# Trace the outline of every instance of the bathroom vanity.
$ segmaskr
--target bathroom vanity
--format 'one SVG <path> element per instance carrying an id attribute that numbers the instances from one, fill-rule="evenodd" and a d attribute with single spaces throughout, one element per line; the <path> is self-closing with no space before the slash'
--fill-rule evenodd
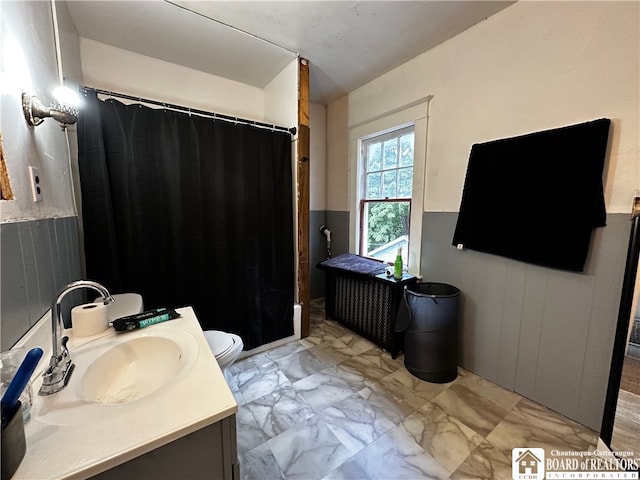
<path id="1" fill-rule="evenodd" d="M 236 422 L 237 404 L 206 341 L 194 312 L 189 306 L 178 310 L 182 318 L 119 335 L 112 329 L 92 337 L 70 338 L 69 347 L 76 367 L 66 389 L 49 396 L 34 395 L 31 419 L 25 426 L 26 455 L 12 479 L 112 479 L 239 478 L 236 444 Z M 37 392 L 41 382 L 40 375 L 48 362 L 51 349 L 49 317 L 45 315 L 17 346 L 45 348 L 45 354 L 33 378 L 33 391 Z M 133 383 L 140 388 L 132 397 L 124 396 L 109 384 L 115 378 L 132 375 L 134 379 L 142 372 L 143 379 L 149 379 L 151 387 L 137 380 Z M 156 358 L 153 369 L 143 361 L 151 357 Z"/>
<path id="2" fill-rule="evenodd" d="M 207 427 L 203 428 L 165 445 L 90 478 L 97 480 L 134 480 L 151 479 L 155 480 L 196 479 L 240 479 L 236 448 L 236 430 L 235 415 L 231 415 Z"/>

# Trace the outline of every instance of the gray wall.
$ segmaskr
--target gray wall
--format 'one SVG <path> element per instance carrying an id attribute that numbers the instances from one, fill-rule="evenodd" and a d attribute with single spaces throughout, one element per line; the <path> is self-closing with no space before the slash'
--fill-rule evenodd
<path id="1" fill-rule="evenodd" d="M 64 217 L 13 223 L 0 223 L 0 250 L 1 274 L 0 311 L 1 347 L 3 351 L 11 347 L 29 328 L 35 324 L 50 307 L 57 291 L 67 283 L 81 278 L 79 250 L 78 244 L 77 217 Z M 83 298 L 75 296 L 72 301 L 78 301 Z"/>
<path id="2" fill-rule="evenodd" d="M 0 347 L 4 350 L 12 346 L 50 307 L 55 293 L 67 283 L 81 278 L 77 217 L 71 192 L 67 144 L 67 138 L 57 122 L 50 118 L 38 127 L 29 127 L 24 118 L 21 106 L 21 90 L 33 90 L 44 104 L 48 104 L 51 98 L 50 91 L 58 82 L 51 9 L 50 2 L 2 2 L 0 38 L 3 46 L 14 40 L 20 45 L 20 52 L 27 65 L 29 75 L 17 68 L 7 72 L 9 80 L 19 80 L 18 89 L 7 81 L 7 90 L 0 98 L 0 128 L 9 177 L 16 199 L 1 202 L 0 213 L 0 324 L 1 334 Z M 65 79 L 78 81 L 81 77 L 79 41 L 65 3 L 58 1 L 57 6 Z M 42 202 L 32 203 L 27 172 L 30 165 L 39 167 L 43 194 Z M 79 293 L 68 297 L 63 306 L 63 311 L 68 309 L 71 303 L 84 301 L 84 296 Z M 76 136 L 73 127 L 68 129 L 72 160 L 74 164 Z"/>
<path id="3" fill-rule="evenodd" d="M 332 232 L 332 256 L 336 256 L 345 253 L 349 252 L 349 211 L 326 211 L 326 225 Z"/>
<path id="4" fill-rule="evenodd" d="M 449 283 L 459 287 L 462 294 L 461 363 L 463 367 L 505 387 L 543 404 L 597 431 L 600 427 L 606 392 L 629 233 L 628 214 L 608 215 L 607 227 L 594 230 L 590 253 L 584 273 L 580 274 L 540 267 L 500 257 L 469 250 L 457 251 L 451 244 L 458 213 L 427 213 L 423 217 L 423 256 L 421 270 L 425 280 Z"/>
<path id="5" fill-rule="evenodd" d="M 316 268 L 316 265 L 326 259 L 326 237 L 320 233 L 320 227 L 326 224 L 326 211 L 310 210 L 309 246 L 310 253 L 310 295 L 311 299 L 324 297 L 325 292 L 324 275 L 320 270 Z"/>
<path id="6" fill-rule="evenodd" d="M 332 237 L 331 252 L 334 257 L 341 254 L 349 252 L 349 212 L 343 211 L 311 211 L 310 220 L 310 284 L 311 298 L 317 298 L 324 297 L 325 293 L 325 274 L 315 266 L 326 258 L 326 237 L 319 232 L 320 226 L 324 224 L 332 231 Z"/>

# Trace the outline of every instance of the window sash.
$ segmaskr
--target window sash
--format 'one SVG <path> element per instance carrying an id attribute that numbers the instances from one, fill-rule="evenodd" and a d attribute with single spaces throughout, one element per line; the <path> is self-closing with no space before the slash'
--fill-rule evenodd
<path id="1" fill-rule="evenodd" d="M 411 199 L 413 181 L 410 182 L 411 190 L 401 188 L 400 179 L 409 173 L 413 177 L 415 149 L 415 130 L 413 125 L 393 130 L 386 133 L 373 136 L 363 140 L 361 152 L 363 171 L 363 199 L 377 199 L 394 198 Z M 410 165 L 401 154 L 401 138 L 410 134 L 414 135 L 413 142 L 414 148 Z M 385 146 L 395 143 L 395 156 L 393 164 L 385 163 Z M 373 149 L 379 158 L 374 160 L 370 157 Z M 374 149 L 375 145 L 380 147 Z"/>
<path id="2" fill-rule="evenodd" d="M 367 241 L 368 226 L 367 221 L 368 219 L 365 213 L 367 204 L 372 203 L 407 203 L 409 208 L 407 218 L 407 235 L 409 236 L 411 229 L 411 198 L 385 198 L 381 199 L 361 199 L 360 204 L 360 214 L 359 231 L 360 235 L 359 250 L 361 256 L 367 256 L 368 251 L 365 251 L 365 245 Z M 408 260 L 409 249 L 409 241 L 406 251 L 403 251 L 403 257 Z"/>

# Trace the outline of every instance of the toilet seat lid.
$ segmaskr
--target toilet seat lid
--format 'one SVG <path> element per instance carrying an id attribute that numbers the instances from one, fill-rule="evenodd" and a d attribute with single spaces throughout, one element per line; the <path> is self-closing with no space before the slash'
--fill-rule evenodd
<path id="1" fill-rule="evenodd" d="M 221 356 L 227 353 L 234 345 L 234 341 L 232 336 L 224 332 L 216 331 L 210 330 L 212 331 L 205 331 L 205 336 L 210 347 L 213 352 L 215 357 Z"/>

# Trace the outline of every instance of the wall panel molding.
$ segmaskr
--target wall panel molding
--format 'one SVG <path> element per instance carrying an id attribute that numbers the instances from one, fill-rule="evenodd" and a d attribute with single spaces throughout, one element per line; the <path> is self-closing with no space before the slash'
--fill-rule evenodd
<path id="1" fill-rule="evenodd" d="M 422 264 L 424 280 L 449 283 L 459 287 L 462 293 L 461 338 L 461 366 L 506 388 L 515 391 L 597 431 L 602 419 L 623 273 L 629 222 L 627 214 L 612 214 L 607 216 L 607 226 L 594 231 L 585 273 L 569 272 L 536 266 L 501 257 L 469 250 L 459 251 L 450 244 L 457 219 L 457 212 L 425 212 L 423 226 L 423 249 L 425 253 Z"/>

